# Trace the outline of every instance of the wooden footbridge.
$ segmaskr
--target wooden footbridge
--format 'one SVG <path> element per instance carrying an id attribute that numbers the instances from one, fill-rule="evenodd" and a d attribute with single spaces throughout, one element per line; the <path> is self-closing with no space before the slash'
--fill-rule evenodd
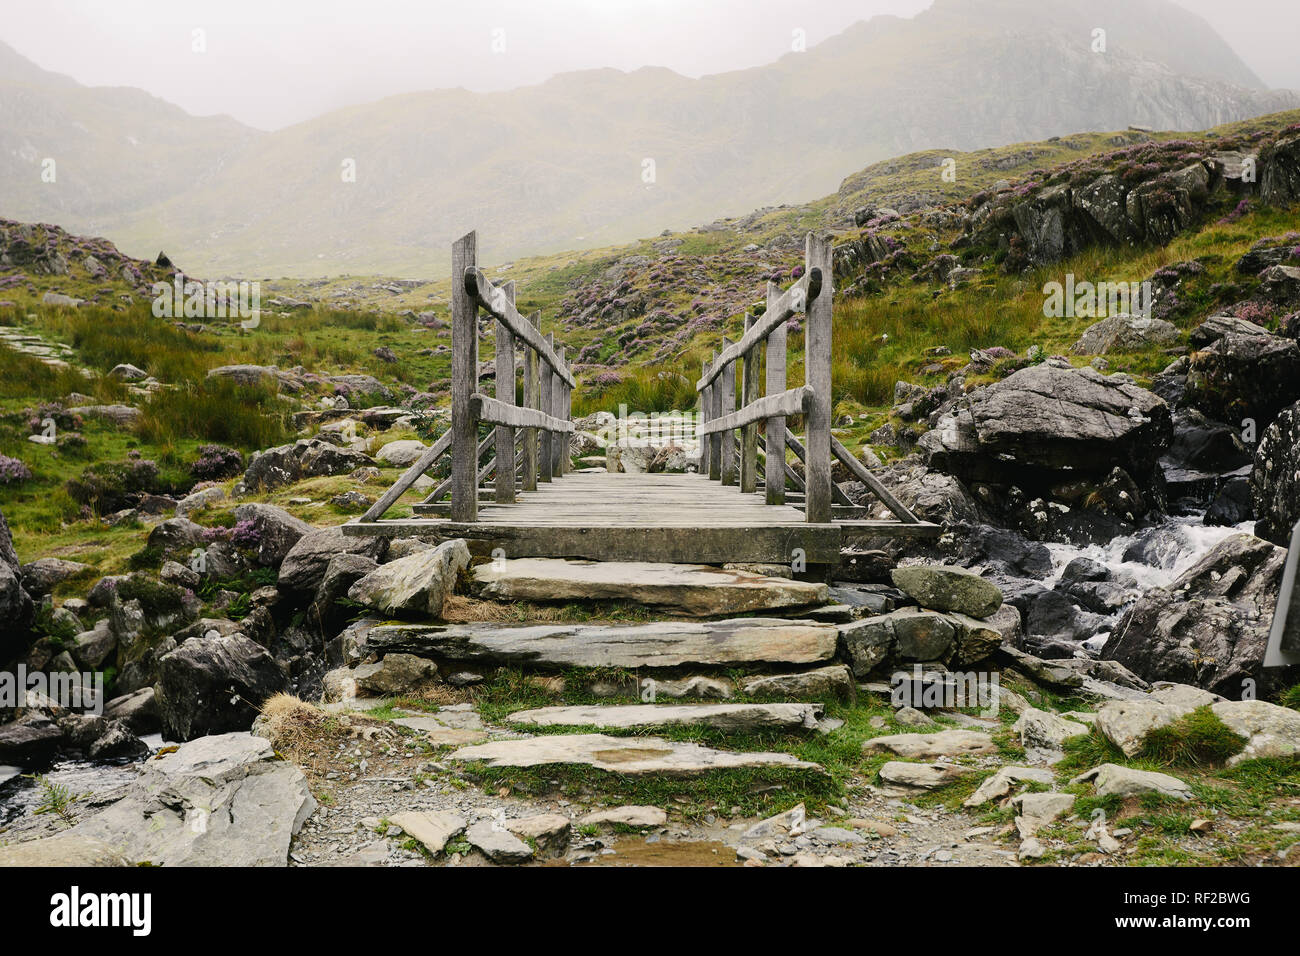
<path id="1" fill-rule="evenodd" d="M 516 310 L 513 281 L 495 287 L 477 266 L 475 232 L 453 245 L 451 426 L 360 519 L 344 526 L 345 534 L 466 538 L 477 553 L 499 551 L 507 557 L 564 557 L 600 560 L 719 564 L 731 562 L 824 565 L 836 563 L 841 547 L 856 539 L 886 536 L 934 537 L 941 529 L 912 515 L 832 434 L 832 262 L 830 241 L 808 234 L 803 276 L 782 292 L 769 281 L 765 314 L 748 319 L 743 337 L 706 360 L 698 386 L 693 442 L 699 446 L 698 473 L 620 473 L 573 469 L 571 397 L 577 384 L 561 347 L 539 329 L 540 314 L 525 317 Z M 884 503 L 894 520 L 870 520 L 831 478 L 835 458 Z M 414 518 L 383 518 L 395 503 L 446 454 L 451 458 L 450 476 L 413 508 Z M 786 355 L 787 323 L 801 313 L 805 323 L 805 383 L 788 389 Z M 479 389 L 479 309 L 496 319 L 492 396 Z M 802 440 L 786 424 L 797 416 L 803 421 Z M 791 464 L 787 452 L 804 463 L 802 476 Z M 522 393 L 518 381 L 517 352 L 522 353 Z"/>

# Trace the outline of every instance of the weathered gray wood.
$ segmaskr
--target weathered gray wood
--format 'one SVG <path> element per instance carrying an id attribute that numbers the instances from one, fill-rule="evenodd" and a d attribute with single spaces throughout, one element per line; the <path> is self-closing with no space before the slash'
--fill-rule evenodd
<path id="1" fill-rule="evenodd" d="M 699 428 L 710 419 L 712 386 L 707 386 L 697 391 L 698 407 L 696 430 L 696 435 L 700 451 L 699 473 L 706 475 L 710 473 L 710 455 L 712 443 Z M 702 361 L 703 370 L 707 374 L 708 366 L 708 359 Z"/>
<path id="2" fill-rule="evenodd" d="M 795 453 L 798 458 L 806 464 L 807 460 L 807 451 L 799 439 L 787 430 L 785 438 L 787 447 Z M 849 505 L 854 503 L 837 483 L 832 482 L 832 497 L 834 503 Z M 802 478 L 798 480 L 798 490 L 806 492 L 805 483 Z"/>
<path id="3" fill-rule="evenodd" d="M 711 480 L 720 481 L 722 472 L 722 433 L 716 432 L 707 433 L 710 444 L 710 463 L 708 475 Z M 708 417 L 710 422 L 714 421 L 721 415 L 722 401 L 722 392 L 721 383 L 716 381 L 709 387 L 710 409 Z M 713 351 L 710 367 L 717 361 L 717 352 Z"/>
<path id="4" fill-rule="evenodd" d="M 523 490 L 530 491 L 537 489 L 537 462 L 538 434 L 536 428 L 524 428 L 522 475 Z M 525 343 L 524 350 L 524 387 L 523 404 L 527 407 L 535 409 L 539 408 L 538 383 L 538 359 L 536 351 Z M 540 312 L 534 312 L 528 319 L 535 328 L 540 323 Z"/>
<path id="5" fill-rule="evenodd" d="M 721 431 L 722 438 L 721 449 L 721 480 L 724 485 L 733 485 L 737 483 L 737 468 L 735 435 L 733 429 L 738 426 L 734 424 L 727 425 L 728 417 L 736 411 L 736 391 L 735 366 L 732 362 L 726 364 L 718 379 L 722 400 L 719 412 L 719 422 L 715 423 Z M 724 337 L 724 355 L 728 341 Z"/>
<path id="6" fill-rule="evenodd" d="M 450 492 L 453 485 L 453 477 L 448 477 L 443 481 L 424 499 L 424 503 L 435 502 Z M 493 447 L 495 439 L 494 434 L 490 434 L 476 446 L 475 461 L 477 468 L 477 463 L 488 450 Z"/>
<path id="7" fill-rule="evenodd" d="M 757 449 L 758 427 L 757 421 L 751 421 L 742 426 L 740 476 L 740 489 L 742 493 L 754 493 L 757 489 Z M 760 349 L 754 348 L 746 353 L 743 360 L 742 389 L 742 406 L 748 408 L 759 399 Z M 754 321 L 752 317 L 746 319 L 746 333 L 753 328 Z"/>
<path id="8" fill-rule="evenodd" d="M 812 392 L 804 386 L 758 399 L 744 408 L 723 416 L 710 422 L 702 427 L 706 433 L 722 432 L 727 435 L 733 430 L 769 418 L 775 414 L 786 416 L 805 413 L 811 405 Z"/>
<path id="9" fill-rule="evenodd" d="M 361 517 L 361 521 L 374 521 L 381 517 L 452 445 L 453 433 L 448 428 L 420 458 L 407 469 L 394 485 L 377 500 Z"/>
<path id="10" fill-rule="evenodd" d="M 567 434 L 562 433 L 552 436 L 552 474 L 556 477 L 562 477 L 566 471 L 565 464 L 568 446 Z M 565 395 L 567 386 L 563 378 L 557 378 L 553 384 L 552 396 L 553 406 L 549 413 L 553 418 L 567 421 L 567 415 L 565 411 L 566 401 Z M 566 350 L 560 346 L 557 350 L 557 355 L 562 367 L 564 363 Z"/>
<path id="11" fill-rule="evenodd" d="M 547 349 L 547 353 L 539 352 L 540 365 L 539 370 L 539 410 L 549 416 L 553 407 L 553 391 L 555 378 L 554 367 L 543 357 L 548 353 L 553 356 L 553 334 L 548 332 L 543 342 Z M 538 483 L 549 483 L 552 479 L 553 454 L 552 449 L 552 432 L 542 431 L 539 436 Z"/>
<path id="12" fill-rule="evenodd" d="M 806 267 L 809 274 L 815 269 L 822 271 L 822 282 L 819 294 L 808 302 L 805 331 L 805 384 L 813 390 L 813 397 L 805 418 L 807 458 L 805 462 L 807 500 L 806 513 L 808 522 L 825 523 L 831 518 L 832 492 L 830 433 L 832 412 L 832 271 L 833 259 L 830 240 L 810 233 L 806 237 Z"/>
<path id="13" fill-rule="evenodd" d="M 941 535 L 944 529 L 942 525 L 921 521 L 913 523 L 904 523 L 895 521 L 867 520 L 847 520 L 835 522 L 843 530 L 846 541 L 869 537 L 935 538 Z"/>
<path id="14" fill-rule="evenodd" d="M 804 275 L 778 297 L 775 303 L 770 303 L 764 314 L 746 333 L 740 341 L 725 348 L 719 357 L 722 363 L 730 364 L 754 348 L 768 336 L 773 329 L 789 320 L 793 315 L 806 311 L 812 301 L 820 297 L 824 280 L 821 271 L 807 268 Z M 721 370 L 716 363 L 697 384 L 697 389 L 709 385 Z"/>
<path id="15" fill-rule="evenodd" d="M 469 399 L 476 390 L 477 368 L 478 306 L 462 283 L 452 282 L 452 373 L 451 390 L 452 412 L 452 513 L 457 521 L 473 521 L 477 515 L 477 429 Z M 452 275 L 457 276 L 476 266 L 476 232 L 470 232 L 454 243 L 453 250 Z"/>
<path id="16" fill-rule="evenodd" d="M 497 319 L 495 323 L 494 360 L 495 395 L 497 403 L 514 408 L 516 399 L 514 336 L 505 322 Z M 515 441 L 514 427 L 507 424 L 496 424 L 496 457 L 499 462 L 512 458 Z M 496 502 L 510 503 L 515 500 L 515 478 L 512 469 L 497 469 L 496 482 Z M 502 291 L 509 303 L 513 306 L 515 299 L 515 282 L 511 280 L 502 285 Z M 475 413 L 481 415 L 481 409 Z"/>
<path id="17" fill-rule="evenodd" d="M 570 386 L 576 384 L 569 369 L 554 353 L 553 336 L 545 340 L 530 321 L 518 313 L 513 303 L 504 294 L 502 288 L 493 286 L 481 270 L 474 268 L 463 273 L 464 282 L 452 284 L 456 288 L 462 288 L 475 303 L 480 304 L 497 319 L 504 322 L 510 329 L 512 333 L 538 352 L 543 360 L 549 363 L 558 375 Z"/>
<path id="18" fill-rule="evenodd" d="M 765 464 L 765 497 L 768 504 L 777 505 L 784 503 L 787 464 L 785 458 L 785 446 L 786 420 L 784 416 L 775 415 L 767 419 L 765 430 L 768 451 Z M 786 391 L 787 361 L 787 323 L 780 323 L 773 328 L 766 340 L 765 394 L 771 396 Z M 770 280 L 767 285 L 768 312 L 773 310 L 774 301 L 778 296 L 776 285 Z"/>
<path id="19" fill-rule="evenodd" d="M 863 463 L 850 453 L 840 441 L 832 435 L 831 440 L 832 451 L 850 470 L 853 474 L 876 494 L 895 516 L 905 523 L 915 523 L 919 521 L 918 517 L 891 493 L 884 486 L 866 467 Z"/>
<path id="20" fill-rule="evenodd" d="M 471 396 L 471 404 L 478 421 L 499 426 L 503 425 L 512 428 L 521 428 L 527 425 L 535 428 L 560 434 L 572 431 L 573 423 L 564 419 L 558 418 L 537 410 L 514 405 L 508 405 L 488 396 L 477 393 Z"/>

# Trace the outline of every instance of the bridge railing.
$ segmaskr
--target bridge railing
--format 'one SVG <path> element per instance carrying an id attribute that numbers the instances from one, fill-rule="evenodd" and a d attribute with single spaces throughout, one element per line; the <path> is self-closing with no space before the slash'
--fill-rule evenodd
<path id="1" fill-rule="evenodd" d="M 757 492 L 758 423 L 765 423 L 764 489 L 766 504 L 785 504 L 787 480 L 803 491 L 806 521 L 820 523 L 832 521 L 837 503 L 852 513 L 854 504 L 832 479 L 832 459 L 837 456 L 903 523 L 916 524 L 920 520 L 890 493 L 831 433 L 833 403 L 832 388 L 833 263 L 831 241 L 810 233 L 806 236 L 804 274 L 784 292 L 768 281 L 766 310 L 758 318 L 748 316 L 742 338 L 732 344 L 724 338 L 722 351 L 705 361 L 696 389 L 699 397 L 700 472 L 725 484 L 735 484 L 743 494 Z M 805 315 L 804 385 L 787 389 L 787 322 L 800 312 Z M 802 414 L 805 426 L 804 443 L 788 432 L 786 418 Z M 805 463 L 803 479 L 786 462 L 787 447 Z M 740 368 L 740 408 L 736 407 L 737 364 Z M 736 446 L 736 430 L 740 431 L 739 455 Z M 760 368 L 765 379 L 760 386 Z"/>
<path id="2" fill-rule="evenodd" d="M 542 335 L 538 328 L 540 312 L 526 318 L 516 309 L 514 281 L 495 287 L 477 265 L 477 233 L 471 232 L 452 245 L 452 327 L 451 426 L 360 519 L 363 523 L 377 520 L 445 454 L 451 454 L 451 474 L 415 509 L 428 512 L 449 492 L 451 520 L 470 523 L 478 518 L 478 484 L 495 471 L 494 500 L 500 503 L 515 502 L 517 487 L 530 491 L 570 468 L 571 396 L 576 383 L 561 347 L 555 347 L 553 334 Z M 493 395 L 486 394 L 479 389 L 479 308 L 495 318 Z M 517 396 L 516 347 L 522 349 L 523 395 Z M 494 426 L 493 433 L 479 443 L 479 423 Z M 484 453 L 494 449 L 496 453 L 481 465 Z"/>

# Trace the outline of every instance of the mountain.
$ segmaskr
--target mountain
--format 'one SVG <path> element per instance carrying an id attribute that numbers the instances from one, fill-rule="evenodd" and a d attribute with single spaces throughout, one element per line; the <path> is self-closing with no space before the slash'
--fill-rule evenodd
<path id="1" fill-rule="evenodd" d="M 594 70 L 561 75 L 537 86 L 486 94 L 452 90 L 408 94 L 334 112 L 274 133 L 258 133 L 224 117 L 195 118 L 137 90 L 85 89 L 0 52 L 0 213 L 16 219 L 56 219 L 70 229 L 109 233 L 124 249 L 143 257 L 163 247 L 183 266 L 202 274 L 307 275 L 377 272 L 437 275 L 445 268 L 447 244 L 472 227 L 480 231 L 484 261 L 616 242 L 767 205 L 812 198 L 833 191 L 846 173 L 888 156 L 929 148 L 962 150 L 1130 125 L 1188 131 L 1300 105 L 1300 94 L 1266 89 L 1203 20 L 1164 0 L 941 0 L 914 19 L 877 16 L 813 48 L 762 67 L 691 79 L 664 69 Z M 43 156 L 61 157 L 57 190 L 40 183 L 39 163 Z M 1105 29 L 1106 51 L 1093 52 L 1093 30 Z M 344 162 L 355 162 L 356 182 L 344 182 Z"/>

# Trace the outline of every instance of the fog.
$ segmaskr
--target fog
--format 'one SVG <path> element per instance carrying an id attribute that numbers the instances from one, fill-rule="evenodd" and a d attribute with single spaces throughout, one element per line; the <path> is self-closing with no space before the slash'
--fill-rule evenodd
<path id="1" fill-rule="evenodd" d="M 557 73 L 587 68 L 663 66 L 691 77 L 760 65 L 789 52 L 794 30 L 803 30 L 809 46 L 882 12 L 909 18 L 930 5 L 930 0 L 490 0 L 468 3 L 422 0 L 140 0 L 43 0 L 38 4 L 11 5 L 0 25 L 0 39 L 44 68 L 68 75 L 85 85 L 136 86 L 199 115 L 225 113 L 261 129 L 276 129 L 337 108 L 405 92 L 451 87 L 490 92 L 540 82 Z M 1176 0 L 1208 21 L 1268 85 L 1300 88 L 1300 59 L 1294 52 L 1300 29 L 1300 2 L 1271 0 L 1224 4 L 1219 0 Z"/>

